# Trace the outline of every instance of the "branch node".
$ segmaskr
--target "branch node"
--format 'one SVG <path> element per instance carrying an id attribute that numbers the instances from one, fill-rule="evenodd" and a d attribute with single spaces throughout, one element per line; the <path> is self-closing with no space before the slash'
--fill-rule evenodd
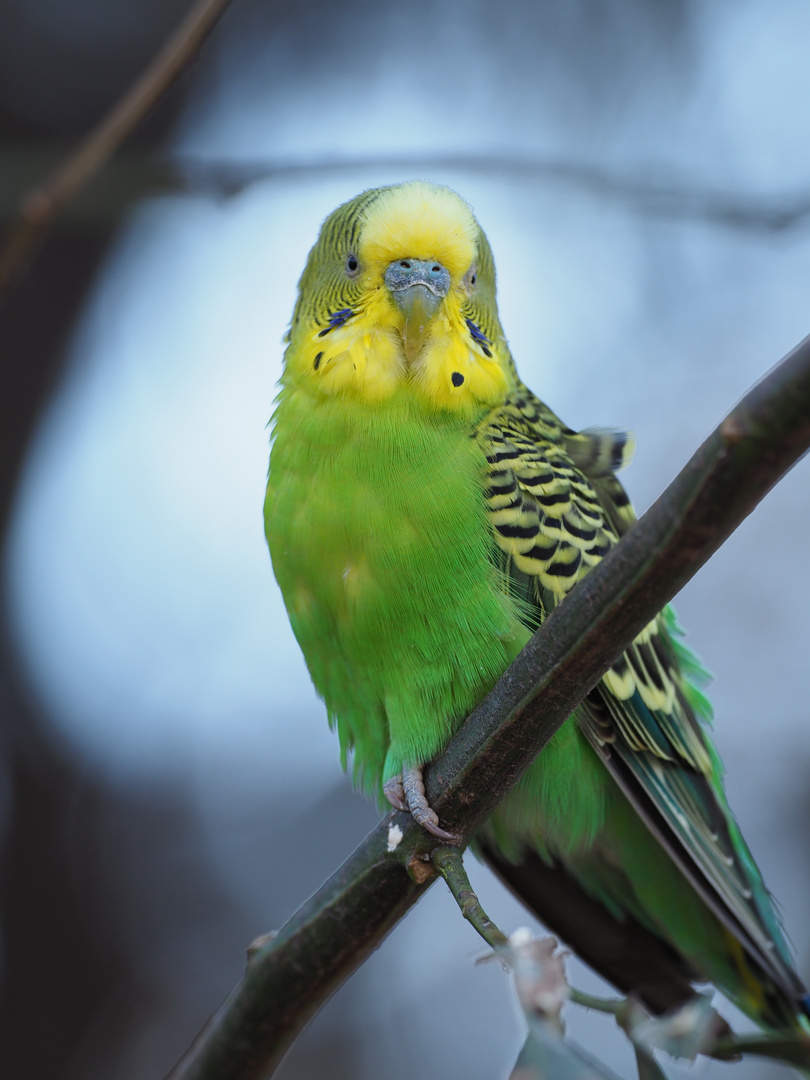
<path id="1" fill-rule="evenodd" d="M 278 930 L 272 930 L 258 936 L 251 942 L 246 951 L 248 966 L 251 963 L 267 944 L 278 936 Z"/>
<path id="2" fill-rule="evenodd" d="M 431 878 L 435 876 L 436 870 L 429 860 L 425 856 L 419 855 L 412 856 L 407 865 L 407 870 L 409 875 L 416 883 L 421 885 Z"/>
<path id="3" fill-rule="evenodd" d="M 740 415 L 739 410 L 735 410 L 724 419 L 720 426 L 720 433 L 723 444 L 732 446 L 737 444 L 742 440 L 752 434 L 751 427 L 744 417 Z"/>

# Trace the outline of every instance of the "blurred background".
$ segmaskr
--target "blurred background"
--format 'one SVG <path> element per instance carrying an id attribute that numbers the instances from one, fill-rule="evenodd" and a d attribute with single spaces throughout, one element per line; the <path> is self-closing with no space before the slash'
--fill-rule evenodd
<path id="1" fill-rule="evenodd" d="M 240 975 L 248 942 L 284 921 L 363 838 L 378 816 L 350 787 L 286 619 L 263 543 L 261 513 L 272 405 L 297 278 L 325 214 L 364 188 L 417 177 L 452 185 L 472 204 L 497 256 L 502 320 L 524 380 L 573 427 L 600 425 L 635 430 L 639 450 L 624 482 L 643 511 L 743 392 L 810 330 L 810 65 L 810 8 L 801 0 L 639 0 L 374 2 L 235 0 L 193 65 L 63 218 L 0 312 L 0 508 L 4 529 L 0 760 L 0 1075 L 16 1080 L 146 1080 L 163 1076 Z M 727 765 L 731 803 L 782 909 L 804 979 L 810 979 L 807 660 L 810 637 L 810 462 L 802 462 L 772 493 L 676 600 L 689 640 L 715 674 L 716 738 Z M 524 1036 L 508 977 L 495 965 L 474 966 L 484 948 L 437 886 L 315 1020 L 277 1073 L 283 1078 L 507 1077 Z M 189 7 L 186 0 L 0 0 L 0 224 L 7 225 L 20 197 L 97 121 L 147 63 Z M 568 1012 L 572 1037 L 624 1076 L 634 1074 L 630 1053 L 607 1019 Z M 530 919 L 472 859 L 471 875 L 491 916 L 509 932 Z M 779 1073 L 777 1066 L 699 1064 L 695 1071 L 752 1080 Z M 572 959 L 570 981 L 597 993 L 600 981 Z"/>

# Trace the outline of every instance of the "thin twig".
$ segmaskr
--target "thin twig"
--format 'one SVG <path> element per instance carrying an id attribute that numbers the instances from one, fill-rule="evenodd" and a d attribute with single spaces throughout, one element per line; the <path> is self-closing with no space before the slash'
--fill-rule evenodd
<path id="1" fill-rule="evenodd" d="M 810 336 L 744 397 L 639 522 L 550 615 L 494 689 L 461 728 L 439 760 L 425 771 L 429 801 L 446 824 L 467 836 L 473 834 L 538 753 L 628 644 L 702 565 L 810 445 Z M 268 1076 L 294 1037 L 340 983 L 348 977 L 423 892 L 433 867 L 422 859 L 435 846 L 408 814 L 390 813 L 349 860 L 273 939 L 252 956 L 245 976 L 171 1074 L 172 1080 L 254 1080 Z"/>
<path id="2" fill-rule="evenodd" d="M 810 1036 L 800 1031 L 774 1031 L 776 1032 L 735 1035 L 719 1040 L 710 1046 L 705 1053 L 720 1060 L 734 1061 L 746 1054 L 778 1060 L 797 1066 L 807 1075 L 810 1065 Z"/>
<path id="3" fill-rule="evenodd" d="M 12 223 L 0 251 L 0 300 L 24 270 L 51 225 L 64 207 L 102 166 L 169 88 L 187 66 L 232 0 L 199 0 L 145 71 L 57 171 L 23 198 L 16 220 Z"/>
<path id="4" fill-rule="evenodd" d="M 625 998 L 608 998 L 591 995 L 570 986 L 569 991 L 569 1000 L 573 1003 L 587 1009 L 615 1016 L 620 1010 L 624 1004 Z"/>
<path id="5" fill-rule="evenodd" d="M 431 853 L 431 861 L 443 878 L 455 899 L 463 916 L 493 949 L 509 945 L 509 939 L 487 915 L 471 885 L 463 861 L 463 853 L 459 848 L 441 845 Z"/>

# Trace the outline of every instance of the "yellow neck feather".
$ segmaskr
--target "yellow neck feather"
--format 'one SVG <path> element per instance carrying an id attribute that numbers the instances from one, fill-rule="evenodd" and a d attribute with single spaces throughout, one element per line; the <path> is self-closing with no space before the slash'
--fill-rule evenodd
<path id="1" fill-rule="evenodd" d="M 406 388 L 427 407 L 437 409 L 474 411 L 482 405 L 494 405 L 503 400 L 509 388 L 508 366 L 500 359 L 497 341 L 488 346 L 491 356 L 486 356 L 481 344 L 473 339 L 461 313 L 459 299 L 451 294 L 433 320 L 423 349 L 410 365 L 406 360 L 398 323 L 401 317 L 382 289 L 371 296 L 365 308 L 322 339 L 317 329 L 292 344 L 287 356 L 287 369 L 299 382 L 303 380 L 311 391 L 326 395 L 348 394 L 371 403 L 387 400 L 401 388 Z"/>

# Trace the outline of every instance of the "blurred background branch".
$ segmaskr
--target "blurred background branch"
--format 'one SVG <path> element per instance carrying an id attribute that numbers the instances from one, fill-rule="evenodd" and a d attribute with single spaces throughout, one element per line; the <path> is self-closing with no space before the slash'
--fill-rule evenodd
<path id="1" fill-rule="evenodd" d="M 91 133 L 51 176 L 25 195 L 0 246 L 0 301 L 27 264 L 51 224 L 165 93 L 188 65 L 228 5 L 231 0 L 199 0 L 147 69 Z M 0 161 L 7 169 L 6 175 L 13 174 L 13 163 Z"/>
<path id="2" fill-rule="evenodd" d="M 240 194 L 251 185 L 270 180 L 284 180 L 378 169 L 393 170 L 404 175 L 431 175 L 449 170 L 468 171 L 513 181 L 562 182 L 598 198 L 625 206 L 631 212 L 660 219 L 702 222 L 733 229 L 780 232 L 800 227 L 810 214 L 810 189 L 747 196 L 733 191 L 714 190 L 686 177 L 657 179 L 647 174 L 654 170 L 639 164 L 633 172 L 619 173 L 599 166 L 563 159 L 536 159 L 488 153 L 479 155 L 379 156 L 268 161 L 234 161 L 173 155 L 162 157 L 126 149 L 106 165 L 103 179 L 93 185 L 89 172 L 81 180 L 91 184 L 83 193 L 75 182 L 78 162 L 71 163 L 70 178 L 74 181 L 70 201 L 65 198 L 62 174 L 25 198 L 23 212 L 14 232 L 26 237 L 36 224 L 25 206 L 39 207 L 41 194 L 48 203 L 48 223 L 60 212 L 68 228 L 116 220 L 138 200 L 166 194 L 204 194 L 222 200 Z M 0 192 L 0 223 L 15 219 L 20 191 L 25 192 L 41 175 L 53 172 L 64 153 L 50 144 L 29 144 L 0 146 L 0 174 L 7 180 Z M 0 253 L 0 271 L 13 256 L 10 249 Z M 82 154 L 81 165 L 88 164 L 88 155 Z"/>

